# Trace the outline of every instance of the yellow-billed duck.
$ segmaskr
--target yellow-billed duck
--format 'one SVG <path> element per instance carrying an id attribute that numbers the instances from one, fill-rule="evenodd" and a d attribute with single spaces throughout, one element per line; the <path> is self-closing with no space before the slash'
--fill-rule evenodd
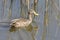
<path id="1" fill-rule="evenodd" d="M 32 9 L 31 8 L 28 12 L 29 18 L 27 19 L 28 18 L 24 19 L 26 18 L 21 18 L 12 20 L 10 26 L 13 26 L 17 28 L 24 28 L 28 26 L 32 21 L 32 15 L 34 14 L 35 15 L 39 15 Z"/>

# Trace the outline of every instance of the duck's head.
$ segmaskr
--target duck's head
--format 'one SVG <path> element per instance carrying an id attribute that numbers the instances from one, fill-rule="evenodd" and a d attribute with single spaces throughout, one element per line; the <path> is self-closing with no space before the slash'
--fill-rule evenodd
<path id="1" fill-rule="evenodd" d="M 37 16 L 38 15 L 40 14 L 38 14 L 32 9 L 31 8 L 28 12 L 28 14 L 32 15 L 33 14 Z"/>

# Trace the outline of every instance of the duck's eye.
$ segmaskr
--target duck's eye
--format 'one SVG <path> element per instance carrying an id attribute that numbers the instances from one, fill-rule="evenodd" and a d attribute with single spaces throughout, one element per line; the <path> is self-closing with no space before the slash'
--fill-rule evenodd
<path id="1" fill-rule="evenodd" d="M 30 12 L 27 13 L 30 14 Z"/>

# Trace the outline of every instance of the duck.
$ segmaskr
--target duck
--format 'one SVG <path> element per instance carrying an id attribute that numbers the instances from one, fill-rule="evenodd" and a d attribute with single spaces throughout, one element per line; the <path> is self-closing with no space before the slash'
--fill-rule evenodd
<path id="1" fill-rule="evenodd" d="M 28 25 L 32 23 L 33 18 L 32 15 L 34 15 L 38 16 L 39 14 L 32 9 L 29 9 L 28 12 L 28 18 L 23 18 L 15 19 L 11 20 L 10 26 L 12 27 L 19 28 L 23 28 L 28 27 Z"/>

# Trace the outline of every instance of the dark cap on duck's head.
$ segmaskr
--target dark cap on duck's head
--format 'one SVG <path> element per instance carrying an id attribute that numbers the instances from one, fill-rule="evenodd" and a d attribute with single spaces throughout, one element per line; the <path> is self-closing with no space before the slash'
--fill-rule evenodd
<path id="1" fill-rule="evenodd" d="M 38 14 L 32 9 L 31 8 L 28 12 L 28 14 L 29 14 L 40 15 Z"/>

